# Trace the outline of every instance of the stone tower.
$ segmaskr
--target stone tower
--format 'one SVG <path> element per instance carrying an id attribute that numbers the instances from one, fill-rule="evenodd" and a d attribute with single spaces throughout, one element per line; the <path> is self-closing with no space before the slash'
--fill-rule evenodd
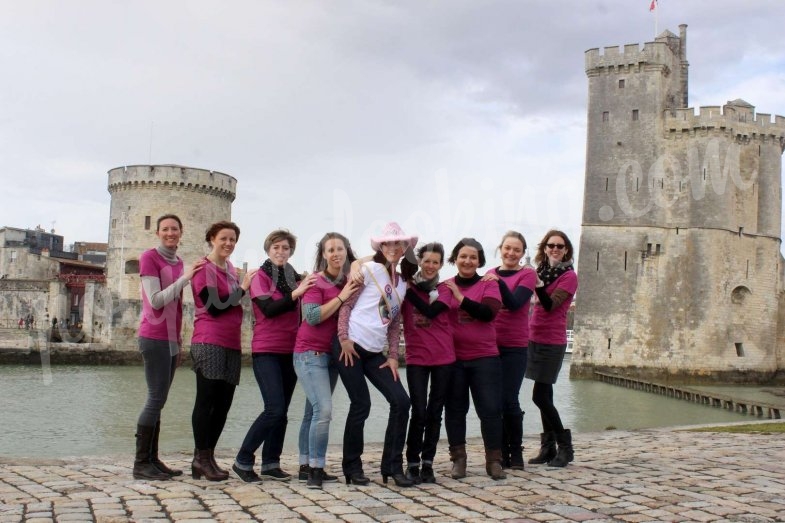
<path id="1" fill-rule="evenodd" d="M 578 272 L 580 280 L 575 322 L 575 344 L 571 368 L 572 375 L 589 377 L 595 368 L 661 381 L 675 380 L 696 381 L 760 381 L 772 377 L 783 365 L 778 341 L 783 262 L 781 255 L 781 159 L 785 141 L 785 117 L 758 113 L 744 100 L 734 100 L 721 107 L 687 108 L 688 92 L 685 25 L 681 25 L 679 37 L 667 31 L 641 48 L 636 44 L 586 51 L 585 67 L 589 82 L 587 153 L 584 203 Z"/>
<path id="2" fill-rule="evenodd" d="M 183 223 L 183 234 L 178 253 L 187 265 L 208 252 L 204 236 L 207 227 L 214 222 L 231 219 L 231 205 L 235 198 L 237 181 L 234 177 L 218 172 L 175 165 L 135 165 L 108 170 L 108 190 L 111 196 L 107 260 L 106 265 L 107 285 L 112 305 L 112 344 L 134 340 L 134 334 L 138 325 L 141 304 L 138 260 L 142 252 L 157 245 L 158 241 L 155 235 L 157 218 L 164 214 L 171 213 L 178 215 Z M 192 323 L 184 319 L 183 330 L 184 336 L 189 335 Z M 185 303 L 192 303 L 191 293 L 186 289 L 184 296 Z"/>

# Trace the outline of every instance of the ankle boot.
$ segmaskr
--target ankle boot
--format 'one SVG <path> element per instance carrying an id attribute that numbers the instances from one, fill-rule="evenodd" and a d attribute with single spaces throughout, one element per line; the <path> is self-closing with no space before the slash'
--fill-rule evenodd
<path id="1" fill-rule="evenodd" d="M 151 461 L 151 446 L 155 430 L 155 426 L 148 426 L 138 425 L 136 433 L 136 453 L 132 472 L 135 479 L 158 480 L 167 480 L 172 477 L 158 469 Z"/>
<path id="2" fill-rule="evenodd" d="M 214 449 L 209 449 L 210 453 L 210 460 L 213 467 L 217 473 L 221 475 L 225 475 L 227 479 L 229 475 L 229 474 L 228 470 L 222 469 L 218 464 L 215 459 L 215 456 Z"/>
<path id="3" fill-rule="evenodd" d="M 504 468 L 510 468 L 514 470 L 524 470 L 523 447 L 523 424 L 524 412 L 522 411 L 516 415 L 511 415 L 504 418 L 505 440 L 506 448 L 502 450 L 507 452 L 503 457 L 507 462 L 502 464 Z"/>
<path id="4" fill-rule="evenodd" d="M 151 444 L 151 463 L 162 472 L 171 476 L 179 476 L 183 474 L 182 470 L 174 469 L 170 468 L 162 462 L 160 461 L 158 453 L 158 444 L 160 432 L 160 420 L 156 423 Z"/>
<path id="5" fill-rule="evenodd" d="M 436 483 L 435 475 L 431 464 L 423 464 L 420 474 L 421 479 L 423 483 Z"/>
<path id="6" fill-rule="evenodd" d="M 549 432 L 540 433 L 541 445 L 538 456 L 528 460 L 528 464 L 541 464 L 546 463 L 555 458 L 557 453 L 555 439 L 555 433 L 551 431 Z"/>
<path id="7" fill-rule="evenodd" d="M 558 450 L 556 456 L 548 462 L 548 465 L 552 467 L 565 467 L 568 463 L 573 461 L 574 455 L 572 444 L 571 433 L 569 429 L 565 429 L 563 432 L 556 434 L 556 441 L 558 444 Z"/>
<path id="8" fill-rule="evenodd" d="M 486 458 L 486 472 L 492 479 L 496 480 L 505 479 L 506 475 L 502 468 L 502 456 L 501 449 L 497 449 L 491 450 L 486 448 L 485 452 Z"/>
<path id="9" fill-rule="evenodd" d="M 210 481 L 222 481 L 228 479 L 228 476 L 225 476 L 219 473 L 215 469 L 210 458 L 210 449 L 202 449 L 200 450 L 195 450 L 194 457 L 191 465 L 192 477 L 194 479 L 199 479 L 203 476 Z"/>
<path id="10" fill-rule="evenodd" d="M 467 455 L 466 454 L 465 444 L 463 445 L 455 445 L 449 447 L 450 459 L 453 463 L 451 473 L 451 477 L 454 479 L 466 478 Z"/>

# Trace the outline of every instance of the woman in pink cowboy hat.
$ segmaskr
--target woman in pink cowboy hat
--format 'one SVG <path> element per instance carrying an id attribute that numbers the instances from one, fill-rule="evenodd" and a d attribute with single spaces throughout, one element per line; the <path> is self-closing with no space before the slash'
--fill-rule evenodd
<path id="1" fill-rule="evenodd" d="M 402 457 L 409 415 L 410 399 L 398 377 L 398 351 L 401 323 L 401 307 L 406 291 L 406 283 L 396 269 L 405 252 L 416 245 L 418 238 L 404 233 L 397 223 L 391 222 L 384 227 L 381 234 L 371 238 L 371 246 L 375 253 L 372 260 L 361 265 L 362 282 L 359 289 L 341 306 L 337 331 L 341 349 L 336 354 L 338 370 L 351 402 L 344 430 L 342 467 L 348 484 L 365 485 L 371 481 L 363 474 L 361 457 L 364 445 L 364 425 L 370 411 L 371 402 L 366 378 L 382 393 L 390 405 L 390 410 L 381 463 L 381 473 L 385 484 L 390 476 L 398 486 L 411 486 L 414 482 L 404 474 Z M 385 343 L 389 347 L 387 356 L 383 352 Z"/>

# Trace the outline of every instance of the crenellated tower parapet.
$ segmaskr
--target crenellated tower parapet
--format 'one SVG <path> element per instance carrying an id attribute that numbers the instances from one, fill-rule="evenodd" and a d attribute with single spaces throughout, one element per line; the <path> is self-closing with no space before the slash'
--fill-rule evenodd
<path id="1" fill-rule="evenodd" d="M 183 191 L 192 191 L 215 196 L 226 199 L 231 203 L 235 200 L 237 179 L 229 175 L 215 171 L 176 165 L 132 165 L 109 170 L 108 189 L 110 193 L 125 190 L 130 190 L 142 188 L 146 186 Z"/>
<path id="2" fill-rule="evenodd" d="M 636 70 L 646 66 L 673 67 L 674 59 L 674 54 L 672 49 L 666 41 L 646 42 L 642 47 L 638 44 L 629 44 L 622 46 L 609 46 L 602 49 L 598 48 L 589 49 L 585 53 L 585 70 L 587 75 L 591 76 L 597 74 Z"/>
<path id="3" fill-rule="evenodd" d="M 664 111 L 664 130 L 666 134 L 673 134 L 677 137 L 700 131 L 711 131 L 723 133 L 741 140 L 757 140 L 765 142 L 774 141 L 780 144 L 781 148 L 785 148 L 785 117 L 776 114 L 772 120 L 772 114 L 760 113 L 755 113 L 753 106 L 741 100 L 737 100 L 722 106 L 700 106 L 696 113 L 695 108 L 676 109 Z"/>

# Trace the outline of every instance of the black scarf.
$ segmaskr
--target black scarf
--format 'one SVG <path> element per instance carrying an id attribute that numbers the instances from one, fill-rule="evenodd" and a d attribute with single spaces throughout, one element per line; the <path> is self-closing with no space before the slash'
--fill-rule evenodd
<path id="1" fill-rule="evenodd" d="M 275 284 L 277 289 L 284 295 L 290 294 L 297 287 L 297 283 L 302 279 L 301 275 L 297 273 L 291 265 L 287 263 L 282 269 L 278 266 L 272 263 L 269 257 L 260 267 L 263 272 L 268 275 Z"/>
<path id="2" fill-rule="evenodd" d="M 565 272 L 573 270 L 573 261 L 565 262 L 561 262 L 555 266 L 551 267 L 547 259 L 538 265 L 536 271 L 539 278 L 544 284 L 546 286 L 548 286 Z"/>

